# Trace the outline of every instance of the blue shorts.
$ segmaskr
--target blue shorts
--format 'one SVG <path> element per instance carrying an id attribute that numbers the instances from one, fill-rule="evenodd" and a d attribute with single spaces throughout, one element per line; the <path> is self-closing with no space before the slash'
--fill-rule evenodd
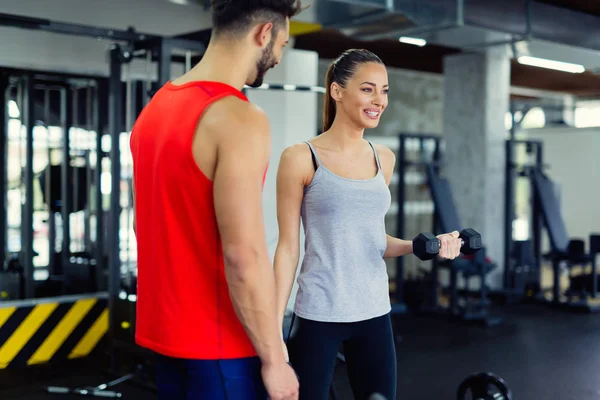
<path id="1" fill-rule="evenodd" d="M 157 355 L 156 379 L 158 400 L 267 400 L 267 393 L 262 381 L 261 370 L 261 363 L 259 357 L 225 360 L 198 360 L 173 358 Z"/>

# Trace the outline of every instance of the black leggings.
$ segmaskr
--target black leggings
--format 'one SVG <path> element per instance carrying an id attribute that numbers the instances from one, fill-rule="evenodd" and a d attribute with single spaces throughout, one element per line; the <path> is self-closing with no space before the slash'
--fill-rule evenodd
<path id="1" fill-rule="evenodd" d="M 373 393 L 379 393 L 389 400 L 396 400 L 396 356 L 390 316 L 386 315 L 365 321 L 349 323 L 318 322 L 301 318 L 295 315 L 287 345 L 291 363 L 299 377 L 300 389 L 300 400 L 327 400 L 340 345 L 343 344 L 348 376 L 355 400 L 368 400 Z"/>

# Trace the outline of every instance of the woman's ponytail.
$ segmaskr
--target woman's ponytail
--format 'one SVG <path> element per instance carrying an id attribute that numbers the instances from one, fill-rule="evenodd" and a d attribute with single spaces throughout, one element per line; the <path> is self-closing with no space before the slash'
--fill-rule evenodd
<path id="1" fill-rule="evenodd" d="M 335 118 L 336 110 L 336 105 L 335 101 L 331 95 L 331 86 L 334 80 L 335 63 L 332 63 L 329 67 L 326 77 L 326 88 L 324 109 L 323 116 L 323 132 L 324 132 L 330 129 L 332 125 Z"/>

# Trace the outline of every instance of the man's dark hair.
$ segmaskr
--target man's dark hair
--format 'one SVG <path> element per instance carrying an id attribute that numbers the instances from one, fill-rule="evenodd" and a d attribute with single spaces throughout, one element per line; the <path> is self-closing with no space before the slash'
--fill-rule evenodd
<path id="1" fill-rule="evenodd" d="M 213 34 L 218 35 L 226 32 L 234 34 L 242 34 L 247 32 L 253 26 L 260 23 L 272 22 L 274 25 L 274 33 L 276 33 L 284 26 L 286 18 L 292 18 L 303 10 L 303 8 L 300 0 L 211 0 L 212 14 Z"/>

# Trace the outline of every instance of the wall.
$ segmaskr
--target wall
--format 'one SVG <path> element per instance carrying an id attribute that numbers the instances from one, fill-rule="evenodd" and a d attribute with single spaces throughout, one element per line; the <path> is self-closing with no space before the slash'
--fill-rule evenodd
<path id="1" fill-rule="evenodd" d="M 3 0 L 1 12 L 5 13 L 72 23 L 124 30 L 133 25 L 138 32 L 170 36 L 190 32 L 210 27 L 210 13 L 205 12 L 199 5 L 184 6 L 161 0 L 54 0 L 51 7 L 40 7 L 40 2 L 16 0 Z M 29 68 L 64 72 L 94 74 L 107 76 L 109 67 L 107 53 L 111 41 L 2 26 L 0 26 L 0 65 L 4 67 Z M 132 67 L 132 74 L 145 76 L 145 66 L 143 62 L 137 62 Z"/>
<path id="2" fill-rule="evenodd" d="M 546 172 L 550 178 L 560 186 L 561 214 L 570 237 L 576 237 L 586 239 L 586 249 L 589 243 L 589 233 L 600 233 L 600 210 L 598 206 L 600 197 L 600 128 L 550 128 L 545 128 L 522 131 L 519 136 L 532 139 L 542 140 L 544 148 L 544 161 L 548 166 Z M 548 250 L 547 241 L 545 241 L 544 252 Z"/>
<path id="3" fill-rule="evenodd" d="M 393 136 L 401 132 L 416 133 L 443 134 L 443 75 L 411 71 L 387 67 L 390 87 L 389 102 L 387 109 L 384 113 L 377 128 L 366 131 L 364 135 L 379 136 Z M 332 60 L 321 59 L 319 65 L 318 86 L 324 86 L 327 70 Z M 318 111 L 319 116 L 318 127 L 322 127 L 322 117 L 323 103 L 321 100 Z"/>
<path id="4" fill-rule="evenodd" d="M 276 178 L 281 154 L 283 150 L 291 145 L 307 140 L 315 136 L 314 123 L 316 117 L 318 100 L 321 95 L 309 92 L 262 90 L 247 90 L 249 100 L 261 107 L 268 114 L 271 126 L 272 140 L 272 150 L 269 169 L 264 188 L 263 206 L 268 250 L 273 261 L 278 239 L 278 228 L 276 208 Z M 293 49 L 284 51 L 281 63 L 267 74 L 265 83 L 282 83 L 309 86 L 317 85 L 318 69 L 318 55 L 314 52 Z M 295 281 L 288 304 L 288 310 L 292 309 L 297 294 L 297 285 Z M 304 235 L 301 227 L 300 244 L 300 263 L 304 254 Z"/>

